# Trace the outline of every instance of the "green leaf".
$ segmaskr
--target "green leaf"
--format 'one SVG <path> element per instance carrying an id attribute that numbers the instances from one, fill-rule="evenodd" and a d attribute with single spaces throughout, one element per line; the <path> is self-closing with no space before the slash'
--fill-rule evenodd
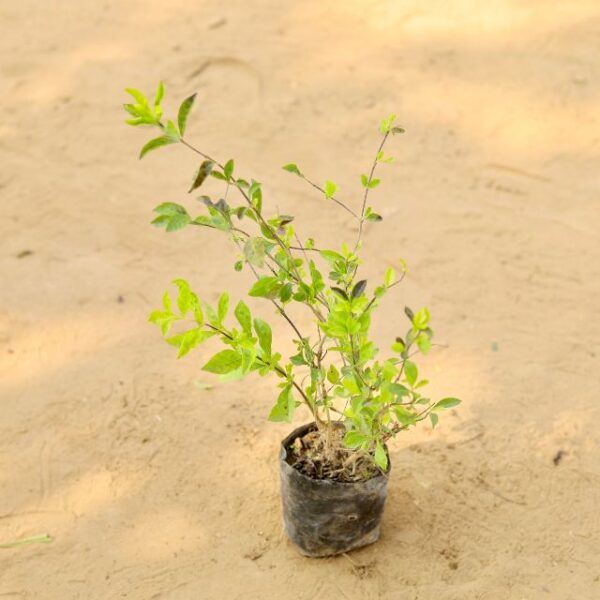
<path id="1" fill-rule="evenodd" d="M 431 340 L 426 334 L 422 333 L 416 338 L 416 343 L 420 350 L 423 354 L 427 354 L 431 347 Z"/>
<path id="2" fill-rule="evenodd" d="M 337 252 L 330 250 L 320 250 L 319 253 L 323 259 L 327 261 L 334 268 L 336 261 L 346 262 L 343 256 Z"/>
<path id="3" fill-rule="evenodd" d="M 292 297 L 293 292 L 293 288 L 291 283 L 286 283 L 281 289 L 279 293 L 279 298 L 284 304 L 290 301 Z"/>
<path id="4" fill-rule="evenodd" d="M 140 153 L 139 158 L 141 159 L 148 153 L 160 147 L 171 144 L 175 143 L 177 141 L 166 135 L 164 135 L 157 138 L 152 139 L 144 145 Z"/>
<path id="5" fill-rule="evenodd" d="M 388 289 L 384 286 L 379 286 L 375 288 L 374 293 L 375 298 L 380 298 L 384 296 Z"/>
<path id="6" fill-rule="evenodd" d="M 388 459 L 387 454 L 383 446 L 379 440 L 377 440 L 375 449 L 374 460 L 376 464 L 381 470 L 386 471 L 388 466 Z"/>
<path id="7" fill-rule="evenodd" d="M 310 297 L 316 297 L 325 287 L 323 280 L 322 274 L 317 268 L 314 261 L 310 260 L 309 265 L 310 270 L 312 287 L 306 290 Z"/>
<path id="8" fill-rule="evenodd" d="M 209 160 L 204 160 L 201 164 L 197 171 L 195 175 L 192 183 L 188 191 L 190 193 L 201 186 L 202 184 L 211 172 L 214 166 L 214 162 Z"/>
<path id="9" fill-rule="evenodd" d="M 196 92 L 184 100 L 180 106 L 178 113 L 178 120 L 179 130 L 182 137 L 185 132 L 188 117 L 196 97 Z"/>
<path id="10" fill-rule="evenodd" d="M 290 357 L 290 361 L 293 365 L 298 366 L 304 365 L 307 364 L 307 363 L 302 354 L 300 353 Z"/>
<path id="11" fill-rule="evenodd" d="M 260 214 L 262 210 L 262 193 L 261 184 L 253 179 L 252 182 L 248 189 L 248 195 L 249 195 L 253 205 L 258 213 Z"/>
<path id="12" fill-rule="evenodd" d="M 404 364 L 404 371 L 406 379 L 410 386 L 414 386 L 418 376 L 418 370 L 416 365 L 412 361 L 406 360 Z"/>
<path id="13" fill-rule="evenodd" d="M 287 384 L 283 389 L 278 398 L 277 402 L 271 411 L 268 418 L 270 421 L 277 422 L 292 422 L 294 412 L 296 407 L 296 403 L 293 398 L 291 391 L 291 384 Z"/>
<path id="14" fill-rule="evenodd" d="M 263 267 L 266 255 L 267 242 L 264 238 L 258 237 L 250 237 L 246 242 L 243 249 L 244 255 L 247 261 L 254 266 L 261 268 Z"/>
<path id="15" fill-rule="evenodd" d="M 340 375 L 335 365 L 331 364 L 327 372 L 327 378 L 329 382 L 333 384 L 337 384 L 340 380 Z"/>
<path id="16" fill-rule="evenodd" d="M 176 203 L 167 202 L 161 203 L 152 210 L 160 215 L 172 216 L 178 214 L 188 214 L 186 210 L 183 206 Z"/>
<path id="17" fill-rule="evenodd" d="M 371 180 L 368 185 L 369 189 L 372 189 L 376 187 L 380 184 L 381 180 L 377 178 L 375 178 Z"/>
<path id="18" fill-rule="evenodd" d="M 227 315 L 229 304 L 229 295 L 227 292 L 223 292 L 219 298 L 217 311 L 218 315 L 218 322 L 221 324 Z"/>
<path id="19" fill-rule="evenodd" d="M 390 383 L 388 386 L 389 391 L 397 398 L 401 398 L 406 396 L 410 394 L 410 391 L 404 386 L 400 384 L 394 383 Z"/>
<path id="20" fill-rule="evenodd" d="M 394 406 L 394 412 L 399 422 L 404 426 L 409 426 L 414 424 L 417 419 L 417 415 L 413 412 L 409 410 L 404 406 Z"/>
<path id="21" fill-rule="evenodd" d="M 167 232 L 175 231 L 184 227 L 191 222 L 191 218 L 184 207 L 176 203 L 166 202 L 155 207 L 154 212 L 158 213 L 159 217 L 155 218 L 152 222 L 155 226 L 161 227 L 165 227 Z"/>
<path id="22" fill-rule="evenodd" d="M 369 179 L 367 175 L 365 174 L 361 174 L 361 183 L 363 187 L 367 188 L 368 186 Z"/>
<path id="23" fill-rule="evenodd" d="M 182 279 L 175 279 L 172 283 L 176 285 L 178 289 L 178 294 L 177 305 L 179 309 L 181 316 L 185 316 L 192 306 L 194 297 L 188 282 Z"/>
<path id="24" fill-rule="evenodd" d="M 157 226 L 166 226 L 170 220 L 171 216 L 178 214 L 186 214 L 185 208 L 183 211 L 179 211 L 175 210 L 168 214 L 161 214 L 152 221 L 150 222 Z M 153 210 L 156 212 L 158 207 Z M 164 203 L 167 204 L 172 204 L 170 203 Z"/>
<path id="25" fill-rule="evenodd" d="M 439 420 L 439 416 L 437 414 L 433 413 L 429 413 L 429 418 L 431 422 L 432 428 L 435 428 Z"/>
<path id="26" fill-rule="evenodd" d="M 337 190 L 337 185 L 333 182 L 329 180 L 326 180 L 324 186 L 324 190 L 325 196 L 327 199 L 331 199 L 334 195 Z"/>
<path id="27" fill-rule="evenodd" d="M 217 311 L 213 310 L 215 309 L 207 303 L 204 303 L 204 306 L 207 317 L 208 322 L 212 325 L 215 326 L 219 325 L 218 315 Z"/>
<path id="28" fill-rule="evenodd" d="M 162 298 L 163 307 L 170 313 L 172 312 L 172 307 L 171 300 L 169 296 L 168 292 L 165 292 Z"/>
<path id="29" fill-rule="evenodd" d="M 242 349 L 242 361 L 241 374 L 243 375 L 248 373 L 254 366 L 260 366 L 256 362 L 257 354 L 256 347 L 254 346 L 250 348 L 244 347 Z M 264 367 L 262 368 L 268 369 L 268 367 Z"/>
<path id="30" fill-rule="evenodd" d="M 412 319 L 413 326 L 417 329 L 422 330 L 427 328 L 430 318 L 430 314 L 428 309 L 425 307 L 416 312 Z"/>
<path id="31" fill-rule="evenodd" d="M 226 349 L 213 356 L 201 369 L 205 371 L 217 374 L 225 374 L 234 371 L 240 367 L 242 362 L 242 358 L 240 354 L 234 350 L 230 349 Z"/>
<path id="32" fill-rule="evenodd" d="M 264 321 L 255 317 L 254 322 L 254 328 L 257 334 L 259 340 L 259 344 L 265 355 L 268 359 L 271 355 L 272 349 L 272 332 L 270 326 Z"/>
<path id="33" fill-rule="evenodd" d="M 386 286 L 389 287 L 395 282 L 396 278 L 395 270 L 391 267 L 389 267 L 386 271 L 385 273 L 384 280 Z"/>
<path id="34" fill-rule="evenodd" d="M 238 272 L 242 271 L 243 267 L 243 261 L 239 260 L 234 263 L 234 269 L 237 273 Z"/>
<path id="35" fill-rule="evenodd" d="M 153 311 L 149 316 L 148 321 L 160 327 L 162 335 L 166 336 L 169 331 L 172 324 L 176 317 L 169 311 Z"/>
<path id="36" fill-rule="evenodd" d="M 383 218 L 380 214 L 374 212 L 370 212 L 369 214 L 365 216 L 366 220 L 370 222 L 380 222 L 384 219 Z"/>
<path id="37" fill-rule="evenodd" d="M 344 444 L 348 447 L 353 448 L 357 448 L 361 446 L 365 443 L 369 441 L 369 437 L 355 430 L 351 430 L 346 433 L 344 437 Z"/>
<path id="38" fill-rule="evenodd" d="M 405 129 L 401 127 L 396 126 L 391 128 L 391 132 L 392 134 L 396 134 L 405 133 Z"/>
<path id="39" fill-rule="evenodd" d="M 292 163 L 290 163 L 285 165 L 281 168 L 291 173 L 293 173 L 301 177 L 304 177 L 300 170 L 299 169 L 296 164 Z"/>
<path id="40" fill-rule="evenodd" d="M 395 120 L 396 116 L 395 114 L 391 114 L 390 116 L 386 118 L 381 121 L 379 129 L 380 133 L 385 134 L 390 132 L 392 127 L 392 125 Z"/>
<path id="41" fill-rule="evenodd" d="M 188 215 L 176 215 L 171 217 L 166 227 L 166 232 L 173 232 L 181 229 L 190 223 L 191 219 Z"/>
<path id="42" fill-rule="evenodd" d="M 385 152 L 381 151 L 377 153 L 377 161 L 380 162 L 387 163 L 391 163 L 395 160 L 393 156 L 384 157 L 384 153 Z"/>
<path id="43" fill-rule="evenodd" d="M 160 81 L 158 85 L 157 91 L 155 96 L 154 105 L 155 107 L 159 107 L 164 96 L 164 85 L 162 81 Z"/>
<path id="44" fill-rule="evenodd" d="M 125 104 L 123 104 L 123 108 L 131 115 L 135 117 L 137 117 L 141 114 L 139 108 L 132 104 L 128 103 Z"/>
<path id="45" fill-rule="evenodd" d="M 173 143 L 179 142 L 181 138 L 178 130 L 174 123 L 170 120 L 168 120 L 165 127 L 165 132 L 166 136 L 170 138 Z"/>
<path id="46" fill-rule="evenodd" d="M 243 330 L 246 334 L 251 335 L 252 331 L 252 319 L 250 310 L 244 302 L 240 300 L 237 305 L 235 309 L 234 313 Z"/>
<path id="47" fill-rule="evenodd" d="M 263 297 L 272 299 L 276 298 L 282 285 L 276 277 L 262 277 L 254 284 L 248 293 L 252 297 Z"/>
<path id="48" fill-rule="evenodd" d="M 390 382 L 395 379 L 398 373 L 398 370 L 391 360 L 385 360 L 382 365 L 382 369 L 381 372 L 384 380 Z"/>
<path id="49" fill-rule="evenodd" d="M 209 338 L 215 335 L 215 332 L 203 330 L 197 328 L 188 331 L 183 334 L 167 339 L 168 342 L 179 347 L 177 358 L 180 358 L 184 356 L 191 350 Z"/>
<path id="50" fill-rule="evenodd" d="M 433 406 L 432 411 L 436 411 L 448 409 L 456 406 L 461 403 L 460 399 L 452 397 L 448 397 L 443 399 L 439 401 Z"/>
<path id="51" fill-rule="evenodd" d="M 194 293 L 192 296 L 192 310 L 194 315 L 194 319 L 199 326 L 204 325 L 204 317 L 202 309 L 197 297 Z"/>
<path id="52" fill-rule="evenodd" d="M 228 160 L 224 167 L 223 172 L 228 182 L 231 179 L 234 169 L 234 161 L 235 160 L 232 159 Z"/>
<path id="53" fill-rule="evenodd" d="M 143 93 L 136 89 L 132 88 L 126 88 L 125 91 L 131 95 L 138 103 L 141 107 L 148 107 L 149 105 L 148 100 Z"/>

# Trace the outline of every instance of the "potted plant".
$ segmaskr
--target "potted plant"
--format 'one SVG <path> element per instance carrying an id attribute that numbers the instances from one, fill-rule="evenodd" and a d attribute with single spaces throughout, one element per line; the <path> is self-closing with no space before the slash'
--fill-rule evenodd
<path id="1" fill-rule="evenodd" d="M 363 190 L 360 205 L 354 208 L 338 198 L 336 184 L 327 180 L 322 186 L 308 179 L 295 163 L 282 168 L 313 186 L 326 201 L 333 202 L 355 219 L 359 230 L 355 240 L 337 249 L 325 248 L 311 239 L 303 240 L 295 230 L 292 215 L 271 214 L 264 208 L 261 183 L 238 176 L 232 159 L 223 163 L 192 145 L 185 136 L 186 124 L 195 99 L 195 94 L 182 101 L 176 122 L 163 119 L 162 102 L 165 88 L 161 82 L 152 102 L 136 89 L 127 89 L 135 102 L 123 106 L 130 115 L 128 125 L 156 127 L 160 135 L 143 145 L 139 158 L 164 145 L 181 144 L 201 158 L 188 192 L 195 192 L 209 176 L 223 182 L 224 194 L 218 201 L 202 195 L 203 213 L 195 217 L 181 204 L 167 202 L 157 205 L 152 223 L 170 233 L 189 226 L 217 230 L 230 237 L 240 251 L 234 270 L 250 269 L 256 280 L 247 294 L 264 299 L 288 325 L 297 352 L 286 359 L 275 348 L 269 323 L 253 315 L 242 299 L 238 301 L 230 315 L 230 297 L 223 291 L 215 307 L 200 299 L 185 280 L 176 278 L 177 299 L 165 292 L 162 308 L 151 313 L 149 320 L 158 326 L 167 342 L 177 348 L 179 358 L 213 337 L 225 347 L 209 359 L 202 369 L 226 379 L 240 378 L 252 373 L 277 378 L 279 391 L 268 417 L 271 421 L 292 421 L 296 407 L 304 403 L 314 421 L 295 430 L 282 441 L 280 452 L 281 490 L 285 528 L 290 538 L 307 556 L 325 556 L 344 552 L 377 541 L 390 469 L 387 441 L 427 418 L 435 428 L 439 412 L 461 402 L 452 396 L 434 402 L 421 394 L 427 380 L 421 379 L 413 356 L 430 351 L 432 336 L 429 309 L 404 309 L 410 323 L 406 335 L 395 337 L 389 358 L 382 358 L 368 333 L 380 298 L 403 280 L 407 269 L 401 262 L 399 272 L 389 267 L 378 284 L 372 288 L 358 275 L 364 227 L 382 220 L 369 204 L 370 193 L 381 181 L 374 176 L 379 165 L 394 160 L 383 152 L 389 138 L 404 131 L 395 125 L 393 115 L 380 122 L 381 139 L 369 172 L 360 176 Z M 287 312 L 289 303 L 302 304 L 313 316 L 316 328 L 310 333 L 301 330 Z"/>

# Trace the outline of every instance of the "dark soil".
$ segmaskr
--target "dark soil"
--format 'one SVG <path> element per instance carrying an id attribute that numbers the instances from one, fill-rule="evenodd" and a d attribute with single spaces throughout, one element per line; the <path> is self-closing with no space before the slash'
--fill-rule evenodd
<path id="1" fill-rule="evenodd" d="M 287 447 L 287 462 L 296 469 L 305 475 L 316 480 L 329 480 L 348 483 L 368 480 L 380 472 L 369 456 L 346 447 L 343 443 L 344 428 L 336 425 L 331 432 L 331 437 L 328 445 L 326 432 L 315 429 L 306 434 L 301 438 L 297 438 Z"/>

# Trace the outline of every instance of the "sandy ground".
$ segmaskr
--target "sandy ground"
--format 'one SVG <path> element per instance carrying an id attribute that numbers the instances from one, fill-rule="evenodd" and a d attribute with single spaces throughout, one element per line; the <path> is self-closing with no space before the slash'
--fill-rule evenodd
<path id="1" fill-rule="evenodd" d="M 307 1 L 20 1 L 0 4 L 0 159 L 1 244 L 0 335 L 0 543 L 48 532 L 55 541 L 0 550 L 0 597 L 42 599 L 353 599 L 417 600 L 600 599 L 600 436 L 598 432 L 600 308 L 600 165 L 600 9 L 596 1 Z M 201 391 L 194 385 L 210 346 L 179 362 L 145 319 L 173 278 L 183 275 L 210 301 L 224 288 L 241 298 L 251 280 L 232 271 L 235 253 L 220 236 L 194 229 L 170 236 L 148 225 L 152 207 L 162 200 L 190 201 L 184 192 L 197 162 L 184 148 L 170 148 L 138 162 L 135 156 L 146 136 L 123 125 L 123 88 L 131 84 L 149 91 L 163 77 L 171 111 L 188 92 L 199 91 L 199 103 L 190 123 L 190 139 L 222 158 L 235 157 L 241 172 L 265 182 L 269 206 L 297 216 L 299 229 L 319 240 L 355 239 L 354 223 L 278 167 L 293 160 L 317 180 L 334 179 L 350 202 L 358 202 L 359 182 L 378 140 L 378 119 L 394 111 L 408 132 L 389 147 L 399 157 L 373 198 L 385 220 L 366 234 L 367 277 L 375 278 L 402 256 L 412 272 L 394 298 L 387 298 L 374 330 L 383 347 L 404 327 L 403 304 L 429 305 L 438 339 L 450 347 L 436 350 L 422 367 L 433 381 L 433 393 L 459 395 L 465 403 L 433 432 L 427 426 L 403 436 L 392 445 L 393 472 L 381 541 L 348 557 L 310 561 L 300 556 L 281 534 L 276 445 L 290 428 L 264 420 L 275 395 L 274 383 L 257 379 Z"/>

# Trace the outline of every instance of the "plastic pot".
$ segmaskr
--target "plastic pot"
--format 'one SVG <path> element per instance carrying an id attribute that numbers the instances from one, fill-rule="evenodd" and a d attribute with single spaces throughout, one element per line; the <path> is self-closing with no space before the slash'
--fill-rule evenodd
<path id="1" fill-rule="evenodd" d="M 317 480 L 305 475 L 290 465 L 287 461 L 288 449 L 296 439 L 315 429 L 315 424 L 311 423 L 297 428 L 281 442 L 280 457 L 280 472 L 284 527 L 289 538 L 298 548 L 302 554 L 311 557 L 322 557 L 343 553 L 376 542 L 380 534 L 380 524 L 387 492 L 387 484 L 390 466 L 386 475 L 380 472 L 369 480 L 358 482 L 347 483 L 330 480 Z"/>

